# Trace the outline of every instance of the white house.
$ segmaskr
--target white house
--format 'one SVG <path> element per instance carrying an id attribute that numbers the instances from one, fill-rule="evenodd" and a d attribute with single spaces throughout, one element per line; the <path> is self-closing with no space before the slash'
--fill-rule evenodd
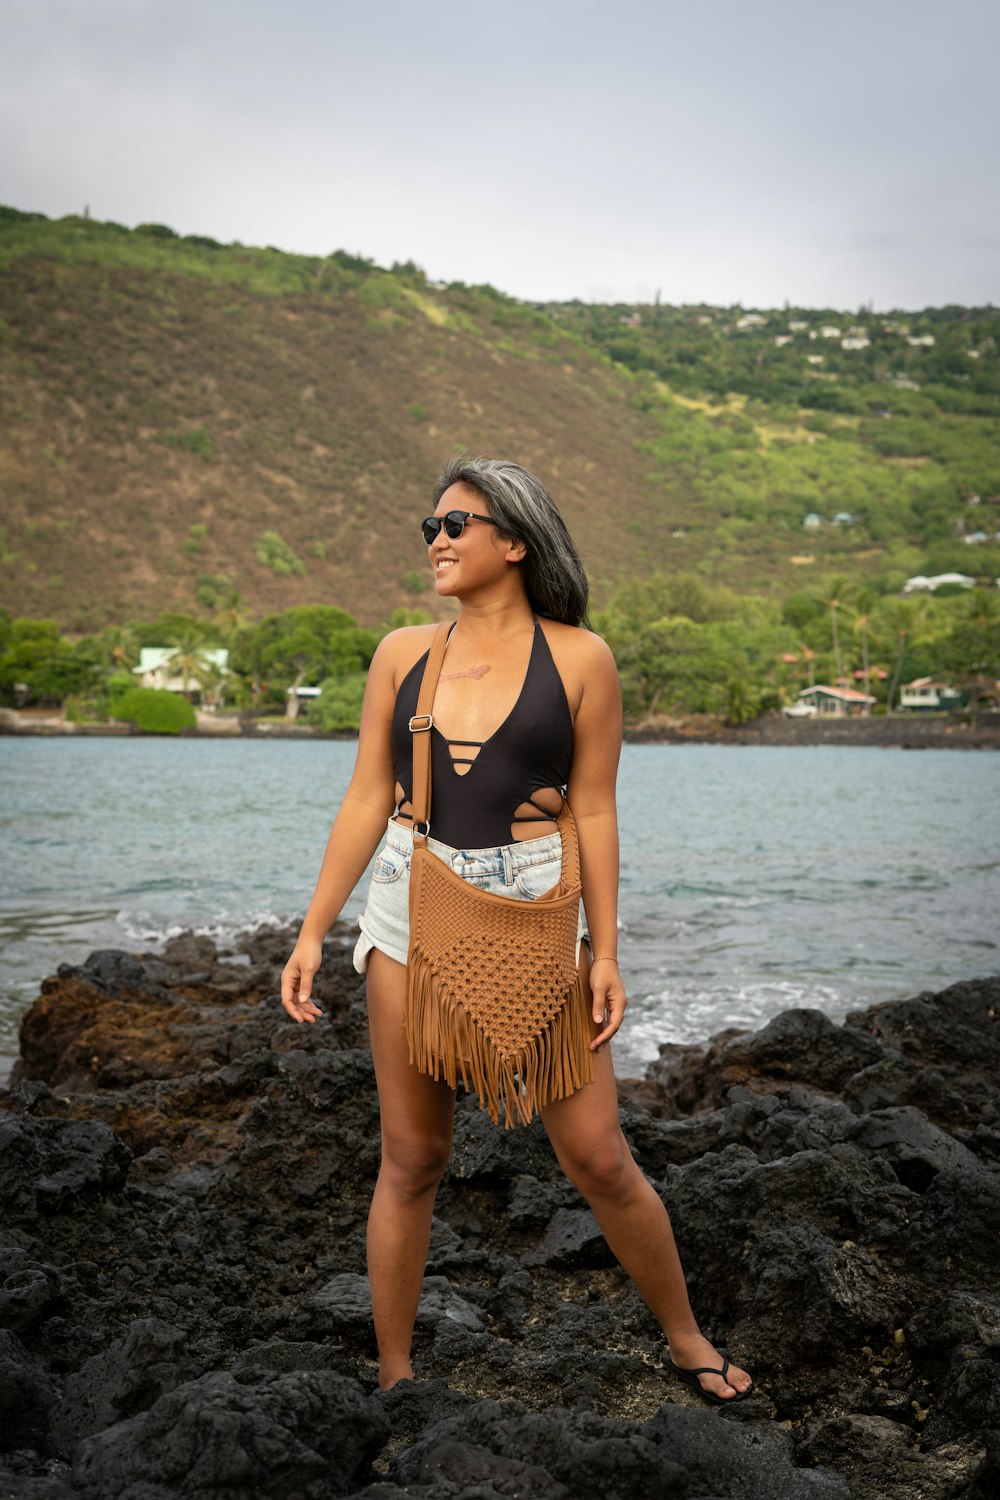
<path id="1" fill-rule="evenodd" d="M 869 338 L 861 336 L 851 336 L 841 339 L 841 347 L 846 350 L 859 350 L 870 346 L 871 341 Z"/>
<path id="2" fill-rule="evenodd" d="M 186 690 L 183 674 L 178 668 L 176 660 L 180 653 L 178 647 L 142 647 L 140 651 L 139 665 L 131 670 L 137 676 L 141 686 L 182 693 Z M 228 648 L 199 648 L 197 655 L 206 665 L 215 666 L 223 677 L 228 676 Z M 201 685 L 195 675 L 191 674 L 186 686 L 189 694 L 197 694 L 201 698 Z"/>
<path id="3" fill-rule="evenodd" d="M 901 689 L 899 703 L 900 709 L 931 711 L 957 707 L 961 700 L 961 693 L 949 684 L 933 680 L 929 677 L 923 677 L 906 684 Z"/>
<path id="4" fill-rule="evenodd" d="M 875 697 L 851 688 L 822 685 L 816 685 L 799 691 L 797 703 L 807 709 L 811 706 L 819 717 L 867 716 L 876 701 Z"/>
<path id="5" fill-rule="evenodd" d="M 903 586 L 903 593 L 926 592 L 933 592 L 943 584 L 956 584 L 966 588 L 973 588 L 976 582 L 975 578 L 957 573 L 945 573 L 936 576 L 915 575 L 906 581 Z"/>
<path id="6" fill-rule="evenodd" d="M 816 513 L 808 513 L 803 520 L 803 528 L 809 530 L 818 530 L 822 525 L 822 517 Z"/>

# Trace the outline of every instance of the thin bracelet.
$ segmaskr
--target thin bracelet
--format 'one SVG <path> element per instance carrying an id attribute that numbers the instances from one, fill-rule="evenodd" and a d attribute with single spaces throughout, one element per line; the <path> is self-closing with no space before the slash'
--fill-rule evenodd
<path id="1" fill-rule="evenodd" d="M 593 957 L 591 961 L 593 963 L 604 961 L 610 961 L 618 964 L 618 959 L 613 957 Z"/>

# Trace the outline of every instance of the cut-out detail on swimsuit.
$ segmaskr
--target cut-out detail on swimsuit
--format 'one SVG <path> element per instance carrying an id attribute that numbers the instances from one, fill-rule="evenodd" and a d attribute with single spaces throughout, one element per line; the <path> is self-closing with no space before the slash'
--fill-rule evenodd
<path id="1" fill-rule="evenodd" d="M 532 646 L 521 691 L 510 713 L 486 741 L 447 738 L 435 724 L 430 731 L 434 796 L 432 806 L 432 836 L 456 848 L 485 848 L 543 837 L 555 831 L 572 760 L 573 724 L 564 688 L 542 628 L 536 618 Z M 405 675 L 397 693 L 392 725 L 394 769 L 397 777 L 395 820 L 412 824 L 412 738 L 408 725 L 415 708 L 428 652 Z"/>

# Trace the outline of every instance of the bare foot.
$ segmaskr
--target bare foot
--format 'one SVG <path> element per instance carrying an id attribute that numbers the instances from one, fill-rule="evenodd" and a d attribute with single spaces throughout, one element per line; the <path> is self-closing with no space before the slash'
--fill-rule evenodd
<path id="1" fill-rule="evenodd" d="M 688 1336 L 675 1336 L 668 1345 L 668 1354 L 673 1363 L 680 1369 L 688 1371 L 705 1367 L 721 1371 L 723 1358 L 709 1341 L 698 1332 Z M 725 1381 L 720 1374 L 700 1373 L 697 1377 L 698 1383 L 704 1391 L 724 1401 L 733 1400 L 749 1391 L 753 1383 L 750 1374 L 730 1362 Z"/>

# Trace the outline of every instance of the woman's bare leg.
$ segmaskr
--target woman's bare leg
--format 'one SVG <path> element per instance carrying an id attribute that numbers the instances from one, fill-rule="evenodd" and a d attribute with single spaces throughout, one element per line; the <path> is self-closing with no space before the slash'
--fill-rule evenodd
<path id="1" fill-rule="evenodd" d="M 617 1093 L 610 1050 L 606 1049 L 595 1056 L 595 1081 L 569 1098 L 546 1106 L 540 1113 L 561 1166 L 589 1204 L 608 1243 L 662 1327 L 674 1362 L 685 1369 L 722 1365 L 721 1357 L 700 1331 L 690 1306 L 684 1275 L 666 1208 L 635 1162 L 620 1129 Z M 730 1399 L 753 1383 L 745 1371 L 731 1364 L 727 1383 L 719 1376 L 699 1375 L 701 1385 L 715 1395 Z M 582 962 L 588 964 L 584 948 Z"/>
<path id="2" fill-rule="evenodd" d="M 368 959 L 367 986 L 370 1035 L 380 1104 L 382 1160 L 368 1218 L 367 1253 L 374 1321 L 380 1361 L 379 1389 L 386 1389 L 401 1379 L 411 1377 L 410 1350 L 429 1243 L 435 1195 L 450 1155 L 455 1101 L 454 1091 L 418 1072 L 410 1062 L 402 1027 L 406 968 L 375 949 Z"/>

